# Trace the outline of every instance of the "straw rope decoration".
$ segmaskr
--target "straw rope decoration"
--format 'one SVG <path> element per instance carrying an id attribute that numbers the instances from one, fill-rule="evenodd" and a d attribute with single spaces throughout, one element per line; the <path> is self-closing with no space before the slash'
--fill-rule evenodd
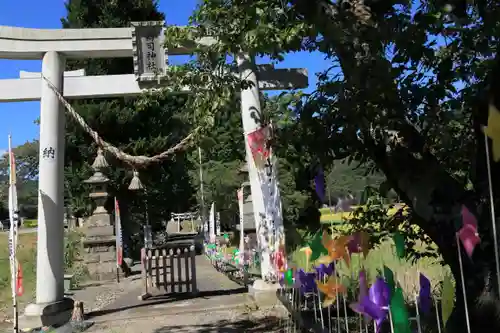
<path id="1" fill-rule="evenodd" d="M 112 154 L 113 156 L 135 168 L 144 168 L 151 164 L 161 162 L 170 158 L 173 154 L 187 149 L 192 142 L 196 134 L 202 127 L 198 127 L 175 145 L 163 152 L 154 156 L 150 157 L 142 155 L 136 156 L 131 155 L 124 152 L 118 148 L 102 139 L 97 132 L 93 130 L 65 99 L 51 81 L 42 74 L 42 78 L 46 81 L 48 85 L 55 94 L 59 100 L 65 107 L 68 112 L 83 129 L 84 131 L 88 133 L 98 146 Z"/>

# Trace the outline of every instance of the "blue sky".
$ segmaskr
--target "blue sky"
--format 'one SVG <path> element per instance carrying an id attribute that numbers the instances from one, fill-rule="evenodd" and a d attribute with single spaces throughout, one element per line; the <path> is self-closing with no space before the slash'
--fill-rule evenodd
<path id="1" fill-rule="evenodd" d="M 65 16 L 64 0 L 19 0 L 15 1 L 9 0 L 2 0 L 0 4 L 0 25 L 52 29 L 61 27 L 60 18 Z M 39 102 L 18 102 L 16 103 L 0 103 L 0 151 L 7 149 L 7 136 L 9 132 L 12 134 L 14 146 L 39 137 L 38 125 L 34 124 L 39 115 Z M 160 0 L 160 10 L 166 14 L 168 24 L 186 25 L 189 17 L 196 4 L 197 0 Z M 284 63 L 278 67 L 306 67 L 309 71 L 309 78 L 310 87 L 314 87 L 316 81 L 314 73 L 326 68 L 329 62 L 324 60 L 320 54 L 290 54 Z M 0 79 L 19 77 L 19 70 L 34 71 L 41 71 L 41 61 L 0 60 Z"/>

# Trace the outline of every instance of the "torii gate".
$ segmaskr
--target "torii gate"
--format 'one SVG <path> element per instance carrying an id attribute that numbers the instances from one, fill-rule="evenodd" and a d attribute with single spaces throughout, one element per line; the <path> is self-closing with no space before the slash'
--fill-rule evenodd
<path id="1" fill-rule="evenodd" d="M 158 76 L 165 72 L 168 55 L 186 55 L 196 43 L 189 41 L 182 47 L 168 49 L 168 54 L 163 46 L 164 22 L 140 22 L 124 28 L 76 29 L 35 29 L 0 26 L 0 58 L 35 60 L 42 59 L 42 74 L 68 99 L 133 96 L 141 94 L 145 88 L 151 88 Z M 36 302 L 27 306 L 25 314 L 41 326 L 61 324 L 69 320 L 74 301 L 64 298 L 63 242 L 64 238 L 64 164 L 65 112 L 56 95 L 39 73 L 23 73 L 19 79 L 0 80 L 0 102 L 32 101 L 41 100 L 40 124 L 37 267 Z M 241 109 L 244 132 L 249 133 L 261 127 L 252 116 L 251 112 L 260 111 L 259 90 L 280 90 L 308 87 L 307 71 L 303 69 L 275 69 L 271 66 L 261 66 L 256 70 L 252 59 L 245 53 L 236 56 L 240 76 L 254 83 L 252 87 L 241 91 Z M 84 72 L 65 72 L 65 59 L 100 58 L 119 58 L 134 57 L 134 74 L 97 76 L 85 76 Z M 254 211 L 257 223 L 265 209 L 262 192 L 255 172 L 250 172 L 254 202 Z M 213 38 L 204 38 L 195 42 L 199 45 L 208 45 L 214 42 Z"/>

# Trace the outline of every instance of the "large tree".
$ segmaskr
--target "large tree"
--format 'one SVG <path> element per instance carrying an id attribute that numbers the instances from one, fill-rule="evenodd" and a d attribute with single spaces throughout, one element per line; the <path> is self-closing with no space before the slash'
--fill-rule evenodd
<path id="1" fill-rule="evenodd" d="M 362 163 L 370 161 L 385 175 L 389 184 L 413 210 L 411 223 L 419 226 L 437 245 L 444 260 L 450 266 L 456 281 L 460 281 L 455 235 L 462 205 L 466 205 L 478 217 L 482 241 L 471 260 L 464 260 L 469 313 L 473 331 L 477 331 L 487 322 L 494 331 L 500 329 L 500 311 L 496 278 L 489 203 L 483 126 L 487 125 L 489 102 L 500 105 L 495 99 L 500 87 L 493 79 L 500 75 L 500 59 L 495 59 L 499 33 L 497 19 L 500 13 L 500 3 L 493 1 L 410 1 L 244 0 L 203 0 L 193 15 L 191 26 L 186 29 L 171 27 L 167 33 L 168 44 L 174 44 L 183 38 L 196 38 L 206 35 L 218 36 L 218 41 L 210 47 L 196 50 L 197 62 L 186 67 L 185 71 L 203 72 L 205 79 L 189 83 L 200 86 L 196 102 L 209 113 L 216 111 L 208 103 L 224 104 L 228 100 L 226 88 L 237 89 L 239 84 L 231 77 L 220 80 L 220 71 L 213 75 L 213 68 L 226 66 L 226 58 L 216 58 L 215 54 L 247 52 L 255 56 L 264 55 L 280 61 L 288 52 L 299 51 L 322 52 L 331 62 L 331 67 L 319 74 L 319 82 L 315 92 L 292 104 L 297 120 L 306 125 L 304 143 L 326 148 L 317 153 L 323 163 L 348 157 Z M 448 321 L 447 332 L 466 332 L 462 289 L 457 287 L 457 300 L 452 319 Z M 491 163 L 494 192 L 500 190 L 499 164 Z M 185 84 L 182 69 L 171 74 L 172 83 Z M 302 114 L 309 123 L 303 123 Z"/>

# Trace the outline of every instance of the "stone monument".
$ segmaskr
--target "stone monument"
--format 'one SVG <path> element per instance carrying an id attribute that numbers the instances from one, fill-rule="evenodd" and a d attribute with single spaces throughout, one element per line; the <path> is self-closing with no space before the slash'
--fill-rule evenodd
<path id="1" fill-rule="evenodd" d="M 114 278 L 116 274 L 116 239 L 114 233 L 111 216 L 106 209 L 105 205 L 109 195 L 107 191 L 107 184 L 109 180 L 103 172 L 108 166 L 101 149 L 98 149 L 98 154 L 92 166 L 95 172 L 85 183 L 92 185 L 92 191 L 88 196 L 94 200 L 96 206 L 95 210 L 86 222 L 82 230 L 86 236 L 83 241 L 84 251 L 84 260 L 87 268 L 90 274 L 91 279 L 96 280 L 109 280 Z"/>

